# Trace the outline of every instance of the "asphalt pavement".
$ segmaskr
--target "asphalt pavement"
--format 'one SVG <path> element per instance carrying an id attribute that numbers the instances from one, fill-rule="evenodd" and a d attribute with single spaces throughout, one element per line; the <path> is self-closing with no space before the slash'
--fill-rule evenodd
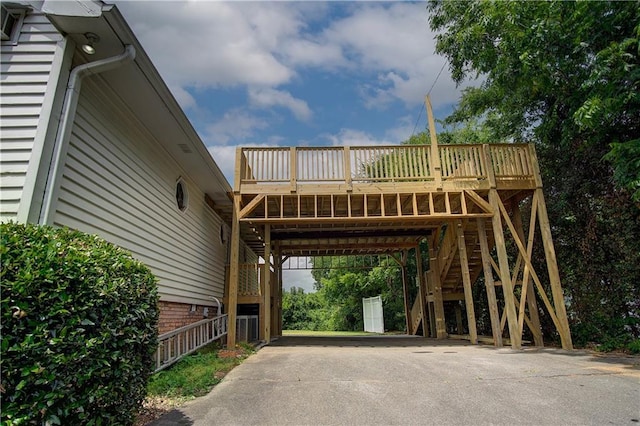
<path id="1" fill-rule="evenodd" d="M 640 357 L 622 356 L 602 356 L 582 351 L 566 351 L 552 348 L 514 350 L 451 340 L 439 341 L 410 336 L 335 338 L 322 337 L 310 338 L 296 336 L 281 338 L 260 350 L 234 369 L 207 395 L 190 402 L 155 421 L 154 426 L 181 425 L 514 425 L 636 425 L 640 423 Z"/>

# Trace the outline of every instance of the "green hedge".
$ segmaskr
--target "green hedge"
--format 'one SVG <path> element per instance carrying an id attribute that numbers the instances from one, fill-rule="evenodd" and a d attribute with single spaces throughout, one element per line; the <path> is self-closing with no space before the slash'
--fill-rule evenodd
<path id="1" fill-rule="evenodd" d="M 66 229 L 6 223 L 0 225 L 1 253 L 1 336 L 2 424 L 130 424 L 145 397 L 147 381 L 153 369 L 153 356 L 157 343 L 158 298 L 155 278 L 148 269 L 124 250 L 98 237 Z"/>

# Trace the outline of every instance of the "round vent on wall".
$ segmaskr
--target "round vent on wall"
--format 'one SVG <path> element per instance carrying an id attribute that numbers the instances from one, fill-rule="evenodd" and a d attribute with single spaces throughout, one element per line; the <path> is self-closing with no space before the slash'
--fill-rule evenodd
<path id="1" fill-rule="evenodd" d="M 188 207 L 188 194 L 187 187 L 185 183 L 182 178 L 179 178 L 176 183 L 176 191 L 175 195 L 177 207 L 181 212 L 185 212 Z"/>

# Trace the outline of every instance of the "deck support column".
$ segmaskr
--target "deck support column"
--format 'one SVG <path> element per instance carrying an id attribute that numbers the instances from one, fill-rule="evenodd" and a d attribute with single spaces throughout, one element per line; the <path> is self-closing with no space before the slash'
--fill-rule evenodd
<path id="1" fill-rule="evenodd" d="M 511 282 L 511 276 L 505 239 L 501 216 L 500 204 L 502 203 L 496 189 L 491 189 L 489 193 L 489 201 L 494 211 L 492 222 L 493 229 L 500 273 L 500 279 L 502 283 L 502 287 L 505 300 L 505 308 L 509 331 L 509 335 L 512 349 L 521 349 L 521 332 L 518 326 L 518 318 L 515 306 L 515 299 Z"/>
<path id="2" fill-rule="evenodd" d="M 271 319 L 271 336 L 281 336 L 281 330 L 280 332 L 279 322 L 281 306 L 281 293 L 280 291 L 282 267 L 282 258 L 280 254 L 280 250 L 277 241 L 274 245 L 274 252 L 273 256 L 274 260 L 274 280 L 272 280 L 272 287 L 271 292 L 273 299 L 273 303 Z"/>
<path id="3" fill-rule="evenodd" d="M 440 280 L 440 271 L 437 250 L 435 246 L 438 240 L 438 235 L 434 235 L 429 245 L 430 268 L 428 273 L 430 288 L 433 295 L 433 304 L 435 316 L 436 334 L 436 339 L 443 339 L 447 338 L 446 326 L 442 290 Z"/>
<path id="4" fill-rule="evenodd" d="M 523 288 L 526 287 L 526 303 L 528 308 L 531 325 L 530 329 L 533 335 L 535 346 L 540 347 L 544 346 L 538 308 L 533 285 L 531 282 L 529 268 L 525 265 L 523 268 Z M 529 239 L 525 240 L 524 230 L 523 226 L 521 210 L 518 203 L 514 203 L 513 208 L 513 224 L 520 239 L 523 243 L 527 240 L 527 257 L 531 259 L 533 247 L 533 229 L 529 229 Z M 529 226 L 535 228 L 535 222 L 532 222 Z M 520 311 L 520 317 L 524 318 L 524 313 Z M 524 305 L 521 301 L 521 309 L 524 309 Z M 535 206 L 532 199 L 532 208 Z M 532 211 L 532 217 L 536 213 Z M 519 321 L 519 327 L 521 327 L 520 320 Z"/>
<path id="5" fill-rule="evenodd" d="M 263 302 L 264 306 L 263 311 L 263 315 L 264 339 L 266 343 L 270 343 L 271 333 L 271 314 L 272 310 L 271 305 L 271 232 L 270 225 L 266 224 L 264 230 L 265 246 L 264 259 L 265 263 L 264 268 L 264 297 Z"/>
<path id="6" fill-rule="evenodd" d="M 503 346 L 501 325 L 495 290 L 495 285 L 493 277 L 493 271 L 491 261 L 490 252 L 487 239 L 485 220 L 479 218 L 477 221 L 477 227 L 481 251 L 483 269 L 485 280 L 485 284 L 487 296 L 494 346 L 499 347 Z"/>
<path id="7" fill-rule="evenodd" d="M 460 260 L 465 300 L 465 304 L 467 313 L 467 317 L 470 340 L 473 345 L 478 343 L 475 315 L 473 301 L 472 285 L 470 275 L 468 264 L 468 258 L 466 248 L 466 243 L 464 235 L 464 231 L 462 221 L 458 220 L 455 224 L 451 224 L 455 227 L 457 238 L 459 258 Z"/>
<path id="8" fill-rule="evenodd" d="M 534 195 L 538 204 L 538 218 L 544 247 L 546 263 L 553 296 L 555 312 L 558 321 L 557 330 L 560 336 L 563 349 L 568 350 L 573 349 L 572 340 L 567 317 L 563 291 L 561 286 L 557 262 L 546 205 L 542 188 L 543 184 L 534 144 L 530 144 L 529 149 L 536 185 L 536 189 Z"/>
<path id="9" fill-rule="evenodd" d="M 414 320 L 411 316 L 411 309 L 409 297 L 409 291 L 407 277 L 407 269 L 406 267 L 408 255 L 408 251 L 404 250 L 401 254 L 401 260 L 400 264 L 401 268 L 401 276 L 403 289 L 404 305 L 405 314 L 406 322 L 406 330 L 409 335 L 413 334 L 412 325 Z"/>
<path id="10" fill-rule="evenodd" d="M 232 226 L 231 234 L 230 255 L 230 268 L 228 288 L 227 307 L 228 318 L 227 339 L 227 348 L 234 348 L 236 341 L 236 327 L 237 305 L 237 298 L 239 279 L 239 262 L 240 240 L 240 229 L 239 214 L 241 203 L 241 199 L 239 194 L 233 194 L 233 201 Z"/>
<path id="11" fill-rule="evenodd" d="M 538 214 L 545 254 L 546 263 L 549 276 L 556 315 L 560 326 L 558 330 L 561 340 L 562 348 L 566 350 L 573 349 L 572 341 L 566 311 L 564 296 L 561 286 L 555 251 L 545 202 L 542 187 L 535 190 L 538 197 Z"/>
<path id="12" fill-rule="evenodd" d="M 419 288 L 418 295 L 420 303 L 420 310 L 422 318 L 422 331 L 423 337 L 428 337 L 429 331 L 427 328 L 428 321 L 427 323 L 427 304 L 426 299 L 427 291 L 426 287 L 424 271 L 423 272 L 422 256 L 419 244 L 415 246 L 416 266 L 416 271 L 418 280 Z"/>

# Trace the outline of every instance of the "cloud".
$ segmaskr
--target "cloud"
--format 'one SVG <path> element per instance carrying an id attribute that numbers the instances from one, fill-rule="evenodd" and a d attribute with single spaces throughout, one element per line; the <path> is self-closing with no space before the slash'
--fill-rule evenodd
<path id="1" fill-rule="evenodd" d="M 296 72 L 276 58 L 276 51 L 281 39 L 295 36 L 303 24 L 296 11 L 288 9 L 285 4 L 216 2 L 211 1 L 205 2 L 186 1 L 176 2 L 135 2 L 121 1 L 116 4 L 122 9 L 136 34 L 164 78 L 172 85 L 202 87 L 232 86 L 240 84 L 278 85 L 288 82 Z"/>
<path id="2" fill-rule="evenodd" d="M 306 102 L 300 99 L 294 98 L 289 92 L 266 88 L 259 89 L 253 88 L 249 90 L 249 100 L 252 106 L 264 108 L 279 106 L 289 109 L 299 121 L 307 121 L 311 118 L 312 113 Z"/>
<path id="3" fill-rule="evenodd" d="M 356 10 L 349 16 L 330 25 L 324 32 L 323 37 L 331 43 L 340 45 L 348 60 L 359 69 L 377 73 L 377 85 L 366 87 L 361 91 L 366 106 L 373 107 L 384 107 L 393 99 L 398 99 L 409 105 L 420 104 L 425 94 L 435 79 L 444 62 L 444 58 L 435 54 L 435 38 L 428 26 L 424 3 L 403 3 L 388 4 L 382 3 L 365 4 Z M 454 102 L 458 96 L 458 91 L 449 75 L 448 68 L 438 80 L 438 96 L 435 102 L 439 105 Z"/>
<path id="4" fill-rule="evenodd" d="M 230 143 L 237 144 L 246 140 L 255 134 L 256 130 L 264 129 L 268 127 L 267 121 L 261 118 L 251 115 L 240 109 L 233 109 L 226 112 L 222 117 L 212 124 L 207 126 L 205 134 L 205 143 L 208 145 L 212 144 L 225 145 Z"/>
<path id="5" fill-rule="evenodd" d="M 315 280 L 311 274 L 311 270 L 283 270 L 283 289 L 289 290 L 293 287 L 298 287 L 304 289 L 305 293 L 311 293 L 316 291 L 314 287 Z"/>
<path id="6" fill-rule="evenodd" d="M 222 146 L 217 145 L 213 146 L 209 146 L 207 149 L 232 187 L 234 184 L 234 175 L 236 151 L 236 146 Z"/>
<path id="7" fill-rule="evenodd" d="M 185 89 L 179 86 L 173 85 L 170 89 L 176 100 L 182 108 L 186 110 L 191 108 L 194 109 L 197 107 L 197 103 L 194 97 Z"/>
<path id="8" fill-rule="evenodd" d="M 218 145 L 211 145 L 207 147 L 209 152 L 216 162 L 232 187 L 234 183 L 235 173 L 236 149 L 241 145 L 228 145 L 224 146 Z M 254 147 L 271 147 L 278 146 L 279 137 L 272 137 L 267 143 L 261 144 L 242 144 L 243 147 L 249 146 Z"/>
<path id="9" fill-rule="evenodd" d="M 424 3 L 394 2 L 390 3 L 364 2 L 351 3 L 313 2 L 228 2 L 208 1 L 154 2 L 118 1 L 118 6 L 122 9 L 135 32 L 164 78 L 173 87 L 211 88 L 241 86 L 278 89 L 282 86 L 304 78 L 300 73 L 307 69 L 329 72 L 354 72 L 363 74 L 363 80 L 374 76 L 373 83 L 361 88 L 362 101 L 366 106 L 382 108 L 397 98 L 409 106 L 420 104 L 443 64 L 445 59 L 436 55 L 434 33 L 429 29 Z M 434 106 L 455 102 L 459 94 L 446 67 L 433 92 Z"/>
<path id="10" fill-rule="evenodd" d="M 362 130 L 343 128 L 336 134 L 331 134 L 323 136 L 334 146 L 365 146 L 376 145 L 397 144 L 397 141 L 391 141 L 385 138 L 381 139 L 377 138 L 370 134 Z"/>

